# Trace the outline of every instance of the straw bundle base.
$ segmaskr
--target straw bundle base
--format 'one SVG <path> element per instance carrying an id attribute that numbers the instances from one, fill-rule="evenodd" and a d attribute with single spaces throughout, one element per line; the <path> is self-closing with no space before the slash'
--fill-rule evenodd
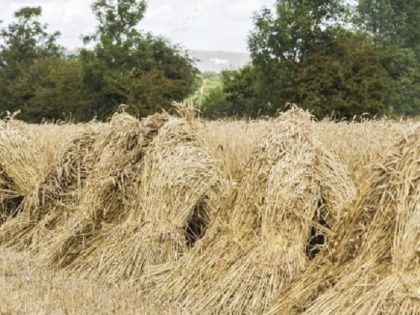
<path id="1" fill-rule="evenodd" d="M 201 305 L 197 301 L 206 299 L 206 296 L 215 292 L 215 283 L 217 284 L 222 275 L 228 271 L 237 260 L 245 256 L 255 245 L 255 240 L 253 235 L 240 235 L 232 233 L 224 233 L 219 236 L 220 230 L 216 231 L 214 230 L 207 233 L 205 237 L 197 242 L 194 248 L 173 264 L 167 264 L 151 268 L 145 276 L 146 281 L 145 285 L 152 289 L 150 291 L 150 296 L 154 298 L 166 299 L 171 302 L 184 307 L 192 311 L 197 312 Z"/>
<path id="2" fill-rule="evenodd" d="M 213 287 L 212 292 L 202 297 L 205 299 L 197 299 L 194 308 L 200 311 L 205 311 L 205 309 L 211 309 L 218 313 L 263 313 L 268 307 L 280 288 L 302 270 L 306 263 L 307 259 L 301 249 L 295 248 L 283 242 L 276 242 L 274 239 L 273 242 L 265 241 L 252 248 L 249 248 L 248 253 L 235 262 L 223 276 L 217 281 L 217 285 Z"/>
<path id="3" fill-rule="evenodd" d="M 128 226 L 123 224 L 110 230 L 106 229 L 102 232 L 93 240 L 93 244 L 106 244 L 98 247 L 90 246 L 80 253 L 79 257 L 66 267 L 70 272 L 92 279 L 98 279 L 110 282 L 125 280 L 140 281 L 143 277 L 143 273 L 151 266 L 157 265 L 178 260 L 183 252 L 187 250 L 186 246 L 187 242 L 184 230 L 171 226 L 162 226 L 158 227 L 146 226 L 140 229 L 135 226 Z M 118 244 L 117 249 L 114 244 Z"/>

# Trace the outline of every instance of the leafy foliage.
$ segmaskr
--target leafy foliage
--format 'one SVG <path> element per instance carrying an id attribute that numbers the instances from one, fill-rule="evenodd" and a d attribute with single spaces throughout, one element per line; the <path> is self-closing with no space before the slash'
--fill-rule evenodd
<path id="1" fill-rule="evenodd" d="M 354 11 L 341 0 L 310 1 L 306 0 L 293 1 L 285 0 L 277 0 L 274 10 L 264 9 L 255 16 L 254 21 L 255 26 L 249 37 L 249 46 L 253 63 L 237 71 L 225 72 L 223 76 L 225 98 L 220 97 L 224 114 L 250 116 L 271 115 L 279 110 L 283 110 L 286 103 L 293 102 L 309 109 L 320 118 L 333 115 L 338 118 L 349 117 L 367 112 L 373 115 L 396 114 L 410 115 L 420 112 L 420 63 L 418 58 L 420 7 L 415 1 L 373 0 L 361 0 Z M 218 108 L 214 103 L 210 108 Z"/>
<path id="2" fill-rule="evenodd" d="M 62 48 L 56 44 L 56 39 L 59 35 L 59 33 L 48 34 L 47 30 L 47 26 L 40 23 L 38 19 L 41 15 L 41 7 L 26 7 L 15 12 L 14 16 L 16 21 L 0 31 L 1 44 L 0 45 L 0 108 L 2 111 L 7 110 L 13 112 L 21 109 L 25 112 L 25 107 L 34 94 L 34 87 L 32 84 L 31 75 L 27 72 L 36 59 L 58 58 L 61 54 Z"/>
<path id="3" fill-rule="evenodd" d="M 404 56 L 402 50 L 395 49 L 379 49 L 372 44 L 372 39 L 364 34 L 341 31 L 334 40 L 326 45 L 321 45 L 309 55 L 303 59 L 298 69 L 291 92 L 296 96 L 294 101 L 310 109 L 319 117 L 323 117 L 333 114 L 338 117 L 351 117 L 355 115 L 360 115 L 366 112 L 375 115 L 390 114 L 394 113 L 407 114 L 412 112 L 413 108 L 405 107 L 409 101 L 406 87 L 412 79 L 412 70 L 413 60 L 408 56 Z M 418 104 L 411 104 L 418 110 Z"/>
<path id="4" fill-rule="evenodd" d="M 126 103 L 130 105 L 130 109 L 134 114 L 143 116 L 150 114 L 161 108 L 168 109 L 172 101 L 179 101 L 188 96 L 195 81 L 196 71 L 189 56 L 176 47 L 170 45 L 165 39 L 147 34 L 140 33 L 136 27 L 143 17 L 146 6 L 145 1 L 133 0 L 118 1 L 108 0 L 96 0 L 92 7 L 99 23 L 95 34 L 86 37 L 84 42 L 96 44 L 92 52 L 86 49 L 81 51 L 81 62 L 83 74 L 83 82 L 96 100 L 96 106 L 90 109 L 92 113 L 102 118 L 112 113 L 119 104 Z"/>
<path id="5" fill-rule="evenodd" d="M 145 116 L 162 109 L 169 110 L 171 103 L 190 97 L 206 117 L 214 118 L 226 116 L 251 117 L 274 114 L 292 102 L 309 109 L 320 118 L 333 115 L 338 118 L 349 117 L 367 112 L 373 115 L 416 115 L 420 110 L 420 2 L 408 0 L 361 0 L 353 7 L 343 0 L 277 0 L 273 9 L 264 9 L 254 15 L 254 27 L 249 36 L 249 46 L 252 62 L 241 69 L 225 71 L 219 76 L 204 74 L 199 78 L 191 57 L 178 46 L 171 45 L 166 39 L 140 31 L 138 27 L 146 12 L 147 4 L 145 0 L 94 0 L 92 8 L 98 23 L 94 33 L 83 38 L 87 46 L 71 57 L 57 44 L 58 32 L 52 33 L 40 21 L 42 11 L 40 7 L 25 7 L 16 11 L 14 22 L 0 30 L 0 112 L 21 110 L 20 118 L 34 123 L 46 119 L 72 119 L 84 122 L 93 118 L 107 119 L 121 103 L 128 104 L 132 115 Z"/>
<path id="6" fill-rule="evenodd" d="M 25 7 L 15 12 L 14 17 L 17 19 L 6 28 L 0 31 L 1 40 L 0 45 L 0 65 L 1 69 L 16 66 L 21 63 L 28 63 L 35 59 L 40 57 L 55 56 L 60 55 L 62 48 L 56 44 L 56 39 L 60 34 L 56 32 L 50 35 L 47 31 L 47 26 L 40 23 L 38 19 L 41 15 L 42 11 L 40 7 Z"/>
<path id="7" fill-rule="evenodd" d="M 59 33 L 48 34 L 47 26 L 38 22 L 42 12 L 40 7 L 26 7 L 14 13 L 16 21 L 1 31 L 0 62 L 0 112 L 21 110 L 20 119 L 37 122 L 43 119 L 63 119 L 71 117 L 75 120 L 87 121 L 95 117 L 106 119 L 121 103 L 130 104 L 129 110 L 138 116 L 148 115 L 162 108 L 168 109 L 173 101 L 181 101 L 191 93 L 195 83 L 197 71 L 193 66 L 191 58 L 178 47 L 170 44 L 166 39 L 139 32 L 137 27 L 146 10 L 146 1 L 134 0 L 98 0 L 93 3 L 92 8 L 98 21 L 98 25 L 95 33 L 84 38 L 85 44 L 90 44 L 93 49 L 81 49 L 77 56 L 66 56 L 60 46 L 56 43 Z"/>
<path id="8" fill-rule="evenodd" d="M 418 58 L 420 51 L 420 30 L 419 26 L 420 16 L 420 2 L 409 0 L 359 0 L 357 8 L 357 14 L 355 18 L 356 24 L 362 29 L 374 35 L 378 43 L 385 45 L 392 45 L 403 48 L 410 48 L 416 51 Z"/>

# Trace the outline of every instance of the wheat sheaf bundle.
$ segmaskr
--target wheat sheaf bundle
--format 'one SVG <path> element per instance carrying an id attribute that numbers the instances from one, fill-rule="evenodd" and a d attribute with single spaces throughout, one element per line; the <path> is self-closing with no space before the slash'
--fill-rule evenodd
<path id="1" fill-rule="evenodd" d="M 402 136 L 398 144 L 393 147 L 383 162 L 377 165 L 358 198 L 335 229 L 335 240 L 332 244 L 326 259 L 319 264 L 318 268 L 312 267 L 313 278 L 307 273 L 279 294 L 279 299 L 271 309 L 271 314 L 418 314 L 420 310 L 420 250 L 420 235 L 419 231 L 420 221 L 420 175 L 419 126 Z"/>
<path id="2" fill-rule="evenodd" d="M 21 132 L 13 128 L 9 128 L 7 123 L 2 123 L 0 127 L 0 225 L 10 218 L 18 214 L 23 207 L 27 197 L 31 194 L 37 182 L 43 175 L 46 167 L 41 155 L 30 139 Z"/>
<path id="3" fill-rule="evenodd" d="M 226 205 L 225 214 L 211 227 L 211 231 L 197 243 L 194 249 L 172 266 L 167 265 L 152 270 L 155 288 L 150 291 L 152 295 L 166 298 L 194 312 L 252 313 L 264 311 L 283 284 L 289 281 L 304 268 L 307 263 L 317 252 L 316 243 L 327 236 L 328 224 L 332 224 L 341 211 L 353 197 L 355 189 L 345 170 L 312 136 L 312 125 L 311 116 L 299 109 L 293 108 L 278 119 L 272 131 L 262 139 L 245 171 L 242 181 Z"/>
<path id="4" fill-rule="evenodd" d="M 80 192 L 79 200 L 73 210 L 74 215 L 66 220 L 63 225 L 57 227 L 53 236 L 49 243 L 43 245 L 43 250 L 38 258 L 56 267 L 65 267 L 73 261 L 87 245 L 94 235 L 105 225 L 120 221 L 126 216 L 128 207 L 133 196 L 133 189 L 136 184 L 138 171 L 141 165 L 144 155 L 144 151 L 167 119 L 167 115 L 158 114 L 141 121 L 125 113 L 117 113 L 113 117 L 104 132 L 100 133 L 93 148 L 93 154 L 97 157 L 92 170 L 86 179 L 83 188 Z"/>
<path id="5" fill-rule="evenodd" d="M 93 147 L 100 132 L 87 126 L 86 130 L 76 135 L 67 143 L 63 147 L 61 151 L 57 154 L 56 163 L 49 167 L 49 170 L 44 178 L 34 185 L 34 189 L 28 196 L 23 211 L 15 218 L 7 223 L 0 231 L 0 239 L 4 245 L 18 249 L 23 250 L 31 249 L 36 250 L 45 237 L 56 229 L 56 227 L 63 224 L 73 210 L 78 201 L 80 193 L 86 179 L 92 170 L 97 158 L 93 151 Z"/>
<path id="6" fill-rule="evenodd" d="M 164 125 L 145 152 L 144 161 L 139 173 L 139 184 L 133 192 L 134 197 L 128 209 L 129 213 L 123 223 L 106 227 L 96 235 L 95 239 L 68 268 L 75 272 L 91 277 L 113 281 L 125 279 L 140 280 L 144 272 L 148 267 L 177 260 L 201 237 L 217 209 L 224 182 L 219 166 L 202 147 L 196 134 L 189 123 L 183 119 L 172 118 Z"/>

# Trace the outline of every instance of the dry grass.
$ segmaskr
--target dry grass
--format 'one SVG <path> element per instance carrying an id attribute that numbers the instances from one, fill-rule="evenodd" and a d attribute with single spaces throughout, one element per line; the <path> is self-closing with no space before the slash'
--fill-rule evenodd
<path id="1" fill-rule="evenodd" d="M 201 148 L 198 137 L 192 128 L 186 121 L 179 119 L 171 119 L 162 127 L 145 152 L 142 166 L 138 173 L 138 184 L 132 194 L 135 198 L 130 203 L 126 219 L 119 224 L 109 224 L 97 234 L 91 244 L 87 245 L 74 264 L 69 268 L 78 273 L 83 273 L 87 276 L 104 278 L 110 281 L 125 279 L 139 279 L 145 268 L 177 260 L 185 252 L 201 237 L 218 208 L 224 180 L 218 166 L 206 151 Z"/>
<path id="2" fill-rule="evenodd" d="M 277 304 L 273 306 L 271 313 L 276 314 L 392 314 L 417 314 L 420 310 L 420 287 L 419 268 L 420 264 L 419 237 L 420 216 L 419 153 L 418 126 L 400 135 L 395 145 L 388 149 L 385 158 L 373 168 L 372 174 L 368 177 L 353 204 L 334 228 L 334 236 L 329 248 L 306 271 L 279 294 Z"/>
<path id="3" fill-rule="evenodd" d="M 26 201 L 26 197 L 34 190 L 38 180 L 42 178 L 46 170 L 47 165 L 44 160 L 38 149 L 26 135 L 8 126 L 1 126 L 0 129 L 0 225 L 6 221 L 8 217 L 16 215 Z"/>
<path id="4" fill-rule="evenodd" d="M 98 156 L 92 153 L 92 147 L 99 133 L 88 126 L 84 130 L 77 134 L 67 142 L 61 150 L 45 176 L 35 183 L 33 190 L 26 195 L 26 204 L 22 211 L 14 218 L 8 221 L 1 229 L 0 240 L 3 244 L 20 250 L 27 249 L 37 250 L 41 241 L 50 235 L 57 226 L 63 225 L 73 211 L 74 204 L 78 202 L 86 179 L 91 172 Z"/>
<path id="5" fill-rule="evenodd" d="M 295 108 L 275 119 L 255 121 L 227 121 L 207 122 L 196 119 L 189 108 L 179 107 L 179 118 L 161 114 L 138 120 L 124 113 L 116 113 L 109 123 L 28 125 L 12 119 L 0 123 L 0 255 L 0 313 L 128 313 L 193 313 L 346 314 L 415 314 L 420 312 L 420 211 L 420 143 L 417 136 L 420 130 L 415 122 L 374 121 L 333 123 L 329 121 L 315 122 L 309 114 Z"/>
<path id="6" fill-rule="evenodd" d="M 174 314 L 184 315 L 188 313 L 178 307 L 168 305 L 159 301 L 152 301 L 144 299 L 142 290 L 138 287 L 128 284 L 116 284 L 112 285 L 104 283 L 87 281 L 74 277 L 70 277 L 62 272 L 52 272 L 47 268 L 36 267 L 32 264 L 30 256 L 13 252 L 8 250 L 0 249 L 0 314 L 20 315 L 29 314 L 69 314 L 80 315 L 103 314 Z"/>
<path id="7" fill-rule="evenodd" d="M 64 220 L 63 224 L 53 226 L 54 232 L 50 239 L 45 240 L 39 257 L 51 264 L 60 267 L 68 267 L 88 245 L 97 233 L 105 226 L 122 222 L 128 214 L 128 210 L 132 205 L 132 201 L 137 198 L 134 190 L 137 184 L 138 179 L 136 175 L 141 167 L 145 149 L 153 139 L 162 125 L 167 121 L 166 115 L 154 115 L 143 121 L 138 120 L 122 112 L 114 116 L 106 130 L 97 137 L 91 151 L 92 159 L 96 159 L 91 171 L 86 178 L 84 187 L 80 192 L 80 196 L 72 206 L 72 215 Z"/>
<path id="8" fill-rule="evenodd" d="M 194 312 L 204 312 L 208 309 L 223 313 L 262 312 L 270 303 L 272 298 L 283 284 L 291 280 L 295 274 L 304 269 L 310 257 L 318 251 L 315 240 L 324 238 L 329 225 L 333 223 L 340 212 L 351 200 L 355 192 L 354 186 L 347 176 L 345 168 L 334 160 L 321 144 L 312 137 L 313 124 L 308 114 L 298 109 L 292 109 L 273 123 L 273 127 L 260 141 L 248 163 L 241 181 L 233 193 L 237 195 L 232 205 L 225 205 L 220 217 L 209 230 L 208 236 L 197 243 L 193 250 L 171 266 L 164 266 L 163 271 L 156 267 L 151 276 L 155 283 L 151 296 L 166 299 L 190 309 Z"/>

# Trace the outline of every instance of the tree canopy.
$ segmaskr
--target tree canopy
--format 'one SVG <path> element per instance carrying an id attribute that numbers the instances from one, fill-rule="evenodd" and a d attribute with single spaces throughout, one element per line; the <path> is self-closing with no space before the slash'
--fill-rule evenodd
<path id="1" fill-rule="evenodd" d="M 41 23 L 42 11 L 41 7 L 24 7 L 15 12 L 13 21 L 0 30 L 0 113 L 22 111 L 19 118 L 36 123 L 44 119 L 72 119 L 84 122 L 93 118 L 106 119 L 123 103 L 129 105 L 129 111 L 138 116 L 146 116 L 162 109 L 170 110 L 171 103 L 191 97 L 206 117 L 214 118 L 226 116 L 255 117 L 275 114 L 291 102 L 311 110 L 317 117 L 333 116 L 341 119 L 367 113 L 374 115 L 417 115 L 420 109 L 420 2 L 411 0 L 360 0 L 353 6 L 343 0 L 277 0 L 272 8 L 264 8 L 255 14 L 248 40 L 251 62 L 241 69 L 224 71 L 218 76 L 202 76 L 201 83 L 192 58 L 180 47 L 172 44 L 166 39 L 140 30 L 141 22 L 147 12 L 147 2 L 143 0 L 94 0 L 91 7 L 97 22 L 94 34 L 84 34 L 84 47 L 71 54 L 58 44 L 60 34 L 49 30 L 48 25 Z"/>
<path id="2" fill-rule="evenodd" d="M 94 50 L 85 49 L 81 51 L 81 57 L 82 75 L 84 84 L 95 99 L 95 106 L 89 108 L 91 113 L 101 118 L 108 116 L 122 103 L 130 104 L 130 112 L 142 116 L 150 114 L 161 108 L 168 109 L 173 101 L 180 101 L 187 97 L 192 91 L 197 71 L 193 66 L 191 58 L 178 47 L 170 45 L 165 39 L 140 32 L 137 27 L 144 15 L 146 8 L 145 0 L 95 0 L 92 6 L 93 11 L 98 21 L 98 25 L 94 34 L 85 37 L 85 42 L 94 44 Z"/>
<path id="3" fill-rule="evenodd" d="M 105 119 L 111 115 L 121 103 L 129 104 L 129 110 L 139 116 L 148 115 L 163 108 L 168 109 L 173 101 L 180 101 L 186 98 L 194 88 L 197 72 L 190 57 L 179 47 L 173 45 L 163 38 L 140 32 L 138 26 L 145 14 L 146 2 L 139 0 L 95 0 L 91 6 L 98 22 L 95 33 L 84 36 L 84 43 L 94 48 L 83 48 L 74 55 L 69 55 L 56 43 L 60 33 L 48 33 L 48 26 L 39 22 L 42 12 L 41 7 L 25 7 L 15 13 L 15 20 L 0 32 L 0 112 L 21 110 L 20 118 L 36 122 L 44 119 L 65 119 L 69 117 L 79 121 L 85 121 L 94 118 Z"/>
<path id="4" fill-rule="evenodd" d="M 226 72 L 223 76 L 223 90 L 225 95 L 219 105 L 211 104 L 211 108 L 218 108 L 218 112 L 238 115 L 245 114 L 252 117 L 259 115 L 271 115 L 284 108 L 287 103 L 292 102 L 309 109 L 320 118 L 333 115 L 340 118 L 369 113 L 373 115 L 410 115 L 418 113 L 420 109 L 420 83 L 419 36 L 420 6 L 418 1 L 374 0 L 360 0 L 355 8 L 339 0 L 306 1 L 277 0 L 274 9 L 263 9 L 254 16 L 254 28 L 249 35 L 249 47 L 252 63 L 241 70 Z"/>

